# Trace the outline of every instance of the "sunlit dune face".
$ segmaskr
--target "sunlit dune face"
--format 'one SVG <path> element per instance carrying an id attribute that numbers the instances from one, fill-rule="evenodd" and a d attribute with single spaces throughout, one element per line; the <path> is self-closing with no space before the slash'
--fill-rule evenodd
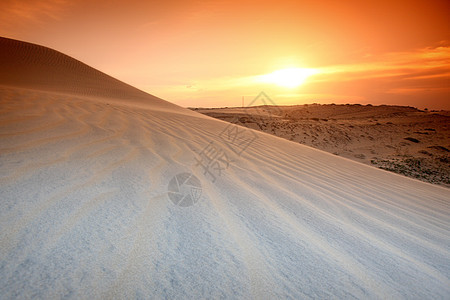
<path id="1" fill-rule="evenodd" d="M 261 76 L 261 81 L 275 84 L 284 87 L 290 88 L 294 88 L 299 86 L 304 83 L 306 79 L 310 76 L 318 73 L 318 71 L 314 69 L 304 68 L 288 68 L 284 69 L 281 69 L 273 72 L 266 75 Z"/>

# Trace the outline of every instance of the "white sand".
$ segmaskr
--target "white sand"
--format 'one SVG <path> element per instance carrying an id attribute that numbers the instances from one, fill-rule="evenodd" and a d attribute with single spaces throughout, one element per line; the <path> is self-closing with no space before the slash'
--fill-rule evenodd
<path id="1" fill-rule="evenodd" d="M 262 133 L 250 131 L 254 141 L 239 155 L 230 150 L 221 134 L 228 124 L 181 108 L 135 89 L 46 48 L 0 39 L 1 74 L 0 103 L 0 294 L 1 299 L 51 298 L 122 299 L 271 298 L 448 299 L 450 292 L 450 212 L 449 189 L 413 180 Z M 169 181 L 176 175 L 184 172 L 193 173 L 201 182 L 202 194 L 195 206 L 181 207 L 173 204 L 167 194 Z M 208 144 L 217 147 L 230 159 L 228 167 L 213 181 L 195 161 Z M 22 54 L 29 58 L 25 63 Z"/>

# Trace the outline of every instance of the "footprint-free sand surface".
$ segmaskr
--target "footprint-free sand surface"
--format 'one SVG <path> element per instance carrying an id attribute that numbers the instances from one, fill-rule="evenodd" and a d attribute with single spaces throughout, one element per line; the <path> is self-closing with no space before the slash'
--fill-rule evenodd
<path id="1" fill-rule="evenodd" d="M 431 111 L 405 106 L 381 105 L 377 106 L 353 104 L 340 105 L 332 104 L 324 105 L 312 104 L 288 106 L 258 106 L 226 108 L 194 108 L 197 112 L 236 124 L 261 131 L 322 150 L 363 163 L 400 174 L 408 177 L 443 186 L 450 187 L 450 111 Z M 264 103 L 257 97 L 254 102 L 259 105 Z"/>
<path id="2" fill-rule="evenodd" d="M 0 299 L 57 299 L 61 298 L 106 299 L 189 299 L 208 298 L 269 299 L 289 298 L 394 299 L 448 299 L 450 292 L 450 189 L 400 176 L 267 134 L 226 123 L 177 106 L 131 87 L 58 52 L 44 47 L 1 38 L 0 46 Z"/>

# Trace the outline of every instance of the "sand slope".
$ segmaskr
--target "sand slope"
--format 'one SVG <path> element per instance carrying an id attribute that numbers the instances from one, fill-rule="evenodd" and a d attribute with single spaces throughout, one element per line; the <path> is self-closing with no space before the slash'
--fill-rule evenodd
<path id="1" fill-rule="evenodd" d="M 3 60 L 0 96 L 0 299 L 46 298 L 127 299 L 172 298 L 237 298 L 274 299 L 278 298 L 445 299 L 450 293 L 450 206 L 448 189 L 409 179 L 259 132 L 245 131 L 240 133 L 252 141 L 244 151 L 229 142 L 232 130 L 227 130 L 228 124 L 181 108 L 134 89 L 95 71 L 72 86 L 65 78 L 82 78 L 86 67 L 67 57 L 61 62 L 59 52 L 4 39 L 0 42 L 2 49 L 14 53 L 20 50 L 28 59 L 27 63 Z M 203 191 L 196 205 L 185 207 L 177 206 L 169 199 L 168 184 L 173 177 L 184 172 L 191 173 L 199 179 Z M 205 153 L 217 154 L 215 161 L 224 170 L 207 173 L 200 163 Z M 3 71 L 16 63 L 22 65 L 13 81 Z M 37 75 L 40 83 L 31 84 Z"/>
<path id="2" fill-rule="evenodd" d="M 356 104 L 338 105 L 332 104 L 326 105 L 310 104 L 308 105 L 282 106 L 257 106 L 242 108 L 197 108 L 193 110 L 203 114 L 250 128 L 255 129 L 357 161 L 423 181 L 450 187 L 450 111 L 422 111 L 412 107 L 384 105 L 377 106 Z"/>

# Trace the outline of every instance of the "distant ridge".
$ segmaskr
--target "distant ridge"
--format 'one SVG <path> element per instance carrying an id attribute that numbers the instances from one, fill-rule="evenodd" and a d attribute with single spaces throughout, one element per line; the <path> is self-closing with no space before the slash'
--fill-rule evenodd
<path id="1" fill-rule="evenodd" d="M 0 85 L 31 88 L 39 90 L 60 92 L 64 93 L 111 98 L 118 98 L 129 99 L 131 95 L 134 98 L 151 98 L 152 101 L 165 101 L 144 92 L 93 68 L 71 57 L 50 48 L 30 43 L 12 39 L 0 37 Z"/>

